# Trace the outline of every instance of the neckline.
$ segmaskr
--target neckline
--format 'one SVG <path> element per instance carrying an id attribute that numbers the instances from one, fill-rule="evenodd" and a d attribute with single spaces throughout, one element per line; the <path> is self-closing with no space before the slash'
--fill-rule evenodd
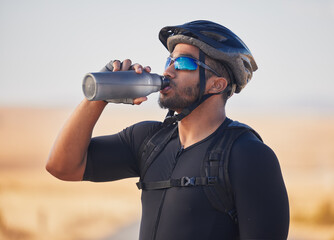
<path id="1" fill-rule="evenodd" d="M 179 134 L 177 134 L 178 141 L 178 144 L 180 148 L 181 150 L 181 148 L 185 151 L 197 146 L 198 145 L 208 140 L 213 137 L 223 128 L 230 123 L 231 119 L 230 120 L 227 116 L 224 121 L 218 127 L 215 131 L 205 138 L 185 148 L 184 147 L 181 143 L 180 139 Z M 178 133 L 178 126 L 177 128 L 177 133 Z"/>

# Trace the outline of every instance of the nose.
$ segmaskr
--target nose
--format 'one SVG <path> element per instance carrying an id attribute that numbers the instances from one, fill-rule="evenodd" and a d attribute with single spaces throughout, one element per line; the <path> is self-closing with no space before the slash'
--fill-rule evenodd
<path id="1" fill-rule="evenodd" d="M 163 75 L 166 77 L 170 78 L 171 79 L 175 78 L 176 76 L 176 71 L 174 67 L 174 63 L 171 63 L 164 71 Z"/>

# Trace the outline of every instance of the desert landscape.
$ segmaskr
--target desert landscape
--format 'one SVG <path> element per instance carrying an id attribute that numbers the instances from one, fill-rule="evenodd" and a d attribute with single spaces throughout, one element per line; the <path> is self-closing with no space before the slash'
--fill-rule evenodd
<path id="1" fill-rule="evenodd" d="M 140 219 L 140 194 L 135 185 L 136 179 L 129 179 L 111 183 L 65 182 L 56 179 L 45 171 L 45 161 L 59 130 L 73 109 L 27 108 L 0 107 L 0 239 L 22 239 L 33 240 L 46 239 L 79 240 L 103 239 L 116 233 L 119 229 Z M 291 221 L 289 239 L 294 240 L 334 240 L 334 115 L 326 114 L 319 116 L 307 113 L 303 114 L 290 113 L 273 115 L 252 115 L 232 114 L 228 117 L 247 123 L 260 133 L 264 140 L 276 153 L 279 158 L 289 196 Z M 113 109 L 108 107 L 96 127 L 93 135 L 102 135 L 115 133 L 127 126 L 141 120 L 153 119 L 158 120 L 163 118 L 164 113 L 143 112 L 139 108 L 117 107 Z M 116 114 L 119 118 L 116 122 L 111 120 Z"/>

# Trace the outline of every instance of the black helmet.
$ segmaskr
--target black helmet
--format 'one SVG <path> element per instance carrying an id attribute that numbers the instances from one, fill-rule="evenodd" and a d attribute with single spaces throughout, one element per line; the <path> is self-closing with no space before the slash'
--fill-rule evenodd
<path id="1" fill-rule="evenodd" d="M 240 38 L 227 28 L 214 22 L 203 20 L 198 20 L 181 25 L 173 26 L 168 26 L 161 29 L 159 35 L 159 39 L 167 49 L 172 52 L 177 43 L 185 43 L 196 46 L 210 57 L 218 61 L 231 70 L 233 75 L 231 80 L 232 86 L 232 92 L 238 93 L 242 90 L 252 77 L 252 73 L 258 69 L 257 65 L 250 51 Z"/>

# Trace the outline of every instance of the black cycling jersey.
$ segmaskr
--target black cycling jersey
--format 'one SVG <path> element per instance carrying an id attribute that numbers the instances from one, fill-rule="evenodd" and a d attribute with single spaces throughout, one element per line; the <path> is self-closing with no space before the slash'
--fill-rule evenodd
<path id="1" fill-rule="evenodd" d="M 234 223 L 228 215 L 213 208 L 203 190 L 203 186 L 187 188 L 174 188 L 155 190 L 142 190 L 142 217 L 140 231 L 140 239 L 145 240 L 179 240 L 201 240 L 236 239 L 239 233 L 241 239 L 286 239 L 289 225 L 289 210 L 287 194 L 278 161 L 272 150 L 256 138 L 251 132 L 242 135 L 235 143 L 232 148 L 229 167 L 230 178 L 235 199 L 235 203 L 238 215 L 238 224 Z M 157 122 L 143 122 L 134 125 L 114 135 L 93 138 L 89 146 L 87 164 L 83 180 L 98 181 L 108 181 L 131 177 L 140 177 L 138 151 L 145 138 L 161 123 Z M 216 132 L 199 142 L 183 150 L 177 132 L 148 169 L 143 180 L 147 182 L 152 182 L 180 178 L 184 176 L 200 176 L 201 165 L 207 150 Z"/>

